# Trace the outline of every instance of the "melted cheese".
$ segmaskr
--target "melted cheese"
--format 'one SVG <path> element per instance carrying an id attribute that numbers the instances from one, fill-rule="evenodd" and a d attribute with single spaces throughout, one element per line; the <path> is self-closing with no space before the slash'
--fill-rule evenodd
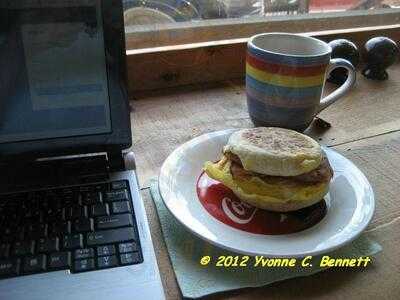
<path id="1" fill-rule="evenodd" d="M 258 207 L 264 207 L 263 203 L 271 202 L 276 203 L 305 202 L 315 203 L 323 198 L 328 191 L 329 183 L 326 182 L 313 185 L 297 185 L 293 186 L 285 185 L 279 183 L 269 184 L 263 181 L 259 178 L 255 176 L 248 178 L 238 179 L 234 179 L 230 171 L 230 166 L 231 162 L 227 159 L 223 159 L 217 163 L 206 162 L 204 168 L 207 175 L 228 187 L 241 199 L 254 205 Z"/>

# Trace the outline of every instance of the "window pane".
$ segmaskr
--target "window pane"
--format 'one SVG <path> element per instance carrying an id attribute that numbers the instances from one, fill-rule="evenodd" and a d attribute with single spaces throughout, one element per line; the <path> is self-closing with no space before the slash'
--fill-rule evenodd
<path id="1" fill-rule="evenodd" d="M 339 12 L 351 10 L 361 10 L 385 8 L 393 8 L 400 7 L 400 0 L 123 0 L 125 13 L 125 21 L 127 25 L 141 25 L 170 23 L 187 21 L 198 22 L 203 20 L 231 18 L 248 18 L 254 16 L 287 15 L 292 15 L 310 13 L 333 12 Z"/>
<path id="2" fill-rule="evenodd" d="M 245 38 L 257 33 L 269 31 L 294 32 L 305 32 L 397 24 L 400 19 L 400 0 L 123 0 L 128 49 L 136 49 L 228 39 Z M 340 17 L 347 17 L 346 21 Z M 230 23 L 236 27 L 229 27 Z"/>

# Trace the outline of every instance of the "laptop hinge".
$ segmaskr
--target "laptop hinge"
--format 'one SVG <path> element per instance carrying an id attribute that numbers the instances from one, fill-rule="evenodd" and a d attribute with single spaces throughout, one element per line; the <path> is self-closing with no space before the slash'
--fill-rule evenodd
<path id="1" fill-rule="evenodd" d="M 42 158 L 31 161 L 16 161 L 0 166 L 0 174 L 7 174 L 7 176 L 3 176 L 0 181 L 0 191 L 10 191 L 29 188 L 44 188 L 65 185 L 71 185 L 88 183 L 104 181 L 109 179 L 109 171 L 108 162 L 105 152 L 101 155 L 80 155 L 57 157 Z"/>
<path id="2" fill-rule="evenodd" d="M 120 151 L 109 151 L 111 152 L 107 152 L 107 156 L 108 162 L 109 171 L 113 172 L 117 171 L 121 171 L 125 170 L 125 165 L 123 153 Z"/>

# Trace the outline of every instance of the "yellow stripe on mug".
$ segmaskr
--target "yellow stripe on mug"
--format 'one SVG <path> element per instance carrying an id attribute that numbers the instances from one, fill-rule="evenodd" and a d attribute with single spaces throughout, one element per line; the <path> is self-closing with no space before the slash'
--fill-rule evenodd
<path id="1" fill-rule="evenodd" d="M 248 64 L 246 64 L 246 71 L 248 75 L 259 81 L 274 85 L 297 88 L 318 86 L 322 85 L 324 81 L 325 73 L 319 75 L 304 77 L 287 76 L 269 73 L 255 68 Z"/>

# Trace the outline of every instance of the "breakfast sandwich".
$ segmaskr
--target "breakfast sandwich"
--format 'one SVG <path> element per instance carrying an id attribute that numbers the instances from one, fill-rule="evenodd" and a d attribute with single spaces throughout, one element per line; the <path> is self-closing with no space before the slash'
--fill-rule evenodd
<path id="1" fill-rule="evenodd" d="M 330 181 L 333 175 L 333 171 L 319 144 L 312 138 L 292 130 L 272 127 L 258 127 L 260 128 L 245 129 L 234 132 L 229 139 L 228 143 L 223 149 L 222 157 L 217 163 L 206 162 L 204 168 L 207 175 L 229 187 L 242 201 L 262 209 L 281 212 L 295 211 L 312 205 L 322 200 L 328 191 Z"/>

